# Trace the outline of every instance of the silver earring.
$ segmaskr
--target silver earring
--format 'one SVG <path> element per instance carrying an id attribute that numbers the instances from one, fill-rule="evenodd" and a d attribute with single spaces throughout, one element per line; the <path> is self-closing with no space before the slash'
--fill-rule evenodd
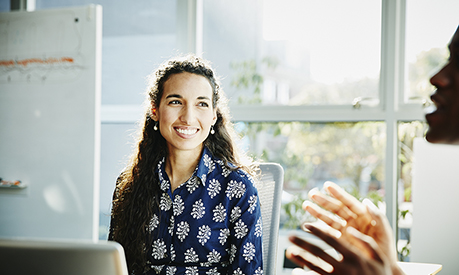
<path id="1" fill-rule="evenodd" d="M 214 126 L 212 124 L 210 134 L 213 134 L 211 135 L 215 134 Z"/>
<path id="2" fill-rule="evenodd" d="M 153 128 L 156 132 L 158 129 L 157 124 L 158 126 L 158 121 L 155 121 L 155 124 Z"/>

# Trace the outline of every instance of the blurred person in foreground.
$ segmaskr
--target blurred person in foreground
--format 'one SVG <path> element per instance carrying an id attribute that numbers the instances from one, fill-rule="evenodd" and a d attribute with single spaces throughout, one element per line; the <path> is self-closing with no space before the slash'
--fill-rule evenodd
<path id="1" fill-rule="evenodd" d="M 286 257 L 300 266 L 304 266 L 320 274 L 391 274 L 395 275 L 404 274 L 397 263 L 397 254 L 392 230 L 387 219 L 383 213 L 367 199 L 361 202 L 332 182 L 325 182 L 324 188 L 328 195 L 323 194 L 316 189 L 310 191 L 309 196 L 317 205 L 311 203 L 307 201 L 303 204 L 303 209 L 324 222 L 330 227 L 322 228 L 309 224 L 303 224 L 303 229 L 313 234 L 324 241 L 338 252 L 338 256 L 334 257 L 322 249 L 296 236 L 290 236 L 290 240 L 295 246 L 290 247 L 286 253 Z M 431 96 L 432 102 L 436 105 L 428 111 L 425 117 L 429 127 L 425 138 L 430 143 L 459 144 L 459 27 L 458 27 L 449 45 L 450 58 L 441 70 L 430 79 L 431 84 L 437 88 Z M 303 270 L 295 269 L 294 274 L 305 274 Z M 336 215 L 330 215 L 330 212 Z"/>

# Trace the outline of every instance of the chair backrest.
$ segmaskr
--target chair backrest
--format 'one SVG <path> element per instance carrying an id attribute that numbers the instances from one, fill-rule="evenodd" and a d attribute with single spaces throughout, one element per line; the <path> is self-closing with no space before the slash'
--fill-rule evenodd
<path id="1" fill-rule="evenodd" d="M 273 163 L 260 163 L 261 176 L 256 185 L 257 188 L 261 206 L 261 212 L 263 223 L 263 249 L 264 275 L 274 275 L 276 272 L 276 266 L 279 228 L 280 210 L 282 193 L 283 179 L 283 168 L 279 164 Z"/>

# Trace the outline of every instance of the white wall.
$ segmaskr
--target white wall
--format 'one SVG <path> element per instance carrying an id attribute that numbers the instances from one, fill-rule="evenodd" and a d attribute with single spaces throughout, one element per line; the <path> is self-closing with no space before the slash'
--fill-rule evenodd
<path id="1" fill-rule="evenodd" d="M 448 275 L 457 274 L 459 270 L 459 262 L 457 256 L 457 250 L 459 246 L 459 240 L 458 236 L 459 228 L 459 146 L 449 145 L 438 145 L 430 144 L 421 138 L 414 140 L 414 163 L 413 186 L 413 224 L 411 238 L 411 250 L 410 261 L 415 262 L 443 264 L 442 275 Z"/>

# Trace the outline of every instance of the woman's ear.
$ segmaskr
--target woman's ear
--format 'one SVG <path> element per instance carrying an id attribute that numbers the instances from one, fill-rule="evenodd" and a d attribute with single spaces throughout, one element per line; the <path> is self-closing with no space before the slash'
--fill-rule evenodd
<path id="1" fill-rule="evenodd" d="M 150 115 L 153 120 L 158 121 L 157 109 L 156 108 L 153 104 L 151 110 L 151 114 Z"/>
<path id="2" fill-rule="evenodd" d="M 213 127 L 216 123 L 218 116 L 217 115 L 217 111 L 215 108 L 213 113 L 214 115 L 212 121 L 212 125 Z"/>

